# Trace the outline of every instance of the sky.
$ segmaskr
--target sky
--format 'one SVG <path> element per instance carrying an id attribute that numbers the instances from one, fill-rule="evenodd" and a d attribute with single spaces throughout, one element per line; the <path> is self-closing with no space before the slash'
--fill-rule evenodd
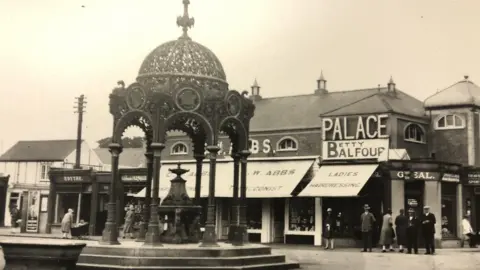
<path id="1" fill-rule="evenodd" d="M 316 87 L 316 80 L 323 69 L 329 91 L 348 90 L 386 85 L 391 75 L 399 89 L 421 100 L 463 79 L 463 75 L 469 75 L 471 80 L 480 84 L 480 37 L 478 33 L 480 1 L 476 0 L 361 0 L 192 0 L 188 11 L 195 20 L 195 27 L 188 32 L 192 39 L 210 48 L 222 62 L 231 90 L 248 90 L 256 77 L 261 87 L 261 96 L 270 97 L 312 93 Z M 18 140 L 75 139 L 77 125 L 73 107 L 76 95 L 85 94 L 88 101 L 84 122 L 83 136 L 94 148 L 96 140 L 112 135 L 112 117 L 109 113 L 108 97 L 118 80 L 124 80 L 127 85 L 134 82 L 144 57 L 157 46 L 181 36 L 181 29 L 176 26 L 176 17 L 183 14 L 182 0 L 1 0 L 0 6 L 0 153 L 7 150 Z"/>

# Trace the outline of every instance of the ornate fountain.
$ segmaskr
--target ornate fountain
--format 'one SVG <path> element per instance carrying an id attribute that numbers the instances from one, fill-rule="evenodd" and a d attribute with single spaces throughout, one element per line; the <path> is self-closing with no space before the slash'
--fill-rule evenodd
<path id="1" fill-rule="evenodd" d="M 200 239 L 200 224 L 201 206 L 195 205 L 188 195 L 185 186 L 186 181 L 181 176 L 190 170 L 182 169 L 179 162 L 177 169 L 169 169 L 171 173 L 177 174 L 175 178 L 171 180 L 171 186 L 167 196 L 163 200 L 158 209 L 159 217 L 164 220 L 160 222 L 166 224 L 166 228 L 161 235 L 161 239 L 163 243 L 171 243 L 175 244 L 190 243 L 199 243 Z"/>

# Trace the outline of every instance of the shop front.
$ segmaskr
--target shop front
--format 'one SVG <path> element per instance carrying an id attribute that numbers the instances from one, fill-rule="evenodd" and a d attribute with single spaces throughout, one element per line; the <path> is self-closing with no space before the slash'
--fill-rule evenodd
<path id="1" fill-rule="evenodd" d="M 478 231 L 480 228 L 480 168 L 476 167 L 466 167 L 462 175 L 463 195 L 462 201 L 464 202 L 463 213 L 469 215 L 470 221 L 474 231 Z"/>

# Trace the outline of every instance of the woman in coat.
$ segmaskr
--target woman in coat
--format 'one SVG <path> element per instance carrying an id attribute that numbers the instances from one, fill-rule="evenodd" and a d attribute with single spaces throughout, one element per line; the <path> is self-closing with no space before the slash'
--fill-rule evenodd
<path id="1" fill-rule="evenodd" d="M 71 228 L 73 225 L 73 213 L 74 213 L 73 209 L 69 208 L 67 212 L 64 216 L 61 223 L 62 238 L 64 239 L 71 238 Z"/>
<path id="2" fill-rule="evenodd" d="M 391 210 L 389 209 L 383 217 L 383 219 L 380 237 L 380 245 L 382 245 L 382 252 L 386 252 L 386 247 L 388 246 L 391 252 L 392 251 L 393 251 L 392 245 L 394 236 L 393 235 L 393 229 L 392 218 L 391 214 L 392 214 Z"/>
<path id="3" fill-rule="evenodd" d="M 131 239 L 135 238 L 133 236 L 133 226 L 135 214 L 134 210 L 135 210 L 134 206 L 132 205 L 130 205 L 127 212 L 126 211 L 124 227 L 123 232 L 123 238 L 125 239 L 128 234 L 129 234 Z"/>
<path id="4" fill-rule="evenodd" d="M 407 233 L 408 222 L 408 218 L 405 216 L 404 209 L 400 209 L 399 214 L 396 218 L 395 221 L 396 231 L 397 243 L 399 246 L 399 252 L 403 252 L 404 248 L 405 245 L 406 247 L 407 241 L 407 237 L 406 233 Z"/>

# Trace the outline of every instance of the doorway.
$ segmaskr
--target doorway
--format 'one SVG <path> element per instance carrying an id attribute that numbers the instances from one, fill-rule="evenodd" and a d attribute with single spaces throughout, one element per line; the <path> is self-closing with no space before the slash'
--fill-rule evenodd
<path id="1" fill-rule="evenodd" d="M 90 219 L 90 213 L 91 207 L 90 209 L 91 203 L 91 194 L 85 193 L 82 194 L 80 209 L 79 218 L 79 219 L 89 223 L 91 222 Z"/>
<path id="2" fill-rule="evenodd" d="M 405 203 L 404 208 L 407 212 L 411 207 L 415 212 L 415 213 L 418 217 L 422 214 L 423 208 L 424 193 L 425 185 L 424 181 L 405 181 Z"/>
<path id="3" fill-rule="evenodd" d="M 273 208 L 272 214 L 273 216 L 272 221 L 273 219 L 273 232 L 272 239 L 274 243 L 284 243 L 284 239 L 285 219 L 285 200 L 287 199 L 281 198 L 274 198 L 272 204 L 273 204 L 272 208 Z"/>

